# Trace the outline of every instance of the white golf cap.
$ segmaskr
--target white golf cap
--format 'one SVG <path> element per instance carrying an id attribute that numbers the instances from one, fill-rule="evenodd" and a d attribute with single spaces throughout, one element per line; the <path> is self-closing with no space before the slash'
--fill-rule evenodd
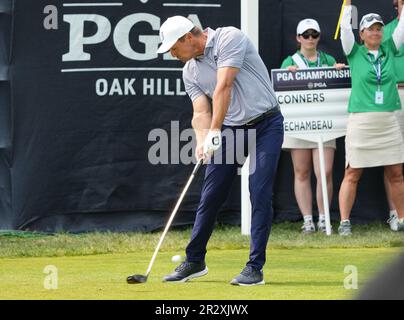
<path id="1" fill-rule="evenodd" d="M 300 21 L 297 27 L 297 35 L 301 35 L 302 34 L 306 31 L 310 29 L 312 29 L 318 32 L 321 32 L 320 27 L 317 21 L 313 19 L 305 19 L 301 21 Z"/>
<path id="2" fill-rule="evenodd" d="M 162 43 L 160 47 L 158 48 L 157 53 L 164 53 L 170 50 L 173 45 L 177 42 L 177 40 L 183 36 L 194 28 L 194 24 L 188 19 L 182 16 L 174 16 L 169 18 L 161 25 L 160 30 L 160 38 Z"/>
<path id="3" fill-rule="evenodd" d="M 362 31 L 366 28 L 368 28 L 372 26 L 373 24 L 378 23 L 379 23 L 384 26 L 385 25 L 380 15 L 378 14 L 372 13 L 368 13 L 370 14 L 366 14 L 361 20 L 360 25 L 360 31 Z"/>

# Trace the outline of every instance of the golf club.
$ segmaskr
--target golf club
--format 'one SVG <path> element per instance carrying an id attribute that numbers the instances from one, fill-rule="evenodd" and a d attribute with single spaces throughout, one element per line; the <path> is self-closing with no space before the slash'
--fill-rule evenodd
<path id="1" fill-rule="evenodd" d="M 138 284 L 146 282 L 150 273 L 158 252 L 166 235 L 171 224 L 175 216 L 184 197 L 189 187 L 197 173 L 203 163 L 203 157 L 197 163 L 182 192 L 173 210 L 169 219 L 156 248 L 152 257 L 145 275 L 141 275 L 137 274 L 127 277 L 127 284 Z"/>

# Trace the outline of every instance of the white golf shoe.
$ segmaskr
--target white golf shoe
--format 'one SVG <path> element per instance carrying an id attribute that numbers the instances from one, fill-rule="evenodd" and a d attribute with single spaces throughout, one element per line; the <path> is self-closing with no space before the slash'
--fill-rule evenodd
<path id="1" fill-rule="evenodd" d="M 391 230 L 394 231 L 398 231 L 398 224 L 399 220 L 397 214 L 395 213 L 396 214 L 392 214 L 388 220 L 387 219 L 387 223 L 389 224 Z"/>

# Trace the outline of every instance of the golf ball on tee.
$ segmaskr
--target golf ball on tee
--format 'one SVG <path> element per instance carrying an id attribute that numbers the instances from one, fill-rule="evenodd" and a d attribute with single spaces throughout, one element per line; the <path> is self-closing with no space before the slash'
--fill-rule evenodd
<path id="1" fill-rule="evenodd" d="M 173 262 L 181 262 L 182 260 L 182 259 L 181 255 L 174 255 L 174 257 L 173 255 L 171 259 L 172 261 Z"/>

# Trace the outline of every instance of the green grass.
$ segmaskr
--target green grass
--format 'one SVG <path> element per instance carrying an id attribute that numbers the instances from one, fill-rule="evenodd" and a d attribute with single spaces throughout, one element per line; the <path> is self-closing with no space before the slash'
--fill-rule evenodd
<path id="1" fill-rule="evenodd" d="M 158 256 L 151 275 L 147 283 L 138 285 L 126 285 L 125 280 L 127 275 L 135 273 L 144 274 L 150 258 L 150 254 L 140 253 L 99 255 L 80 257 L 22 258 L 0 260 L 0 299 L 150 299 L 156 300 L 165 299 L 210 299 L 217 300 L 282 299 L 347 299 L 356 294 L 358 290 L 346 290 L 343 285 L 345 277 L 344 268 L 348 265 L 354 265 L 358 270 L 359 289 L 386 262 L 390 261 L 398 252 L 398 248 L 354 249 L 274 249 L 268 251 L 269 258 L 264 270 L 266 285 L 255 287 L 233 287 L 228 282 L 239 273 L 248 255 L 248 250 L 210 250 L 207 260 L 209 275 L 186 283 L 174 284 L 161 283 L 162 276 L 172 271 L 175 265 L 169 258 L 178 252 L 163 252 Z M 46 265 L 54 265 L 58 270 L 58 290 L 44 290 L 44 280 L 46 275 L 43 271 Z"/>
<path id="2" fill-rule="evenodd" d="M 176 264 L 171 262 L 171 256 L 183 253 L 189 239 L 191 229 L 173 230 L 169 232 L 153 267 L 152 273 L 146 284 L 136 285 L 126 285 L 125 278 L 131 274 L 144 274 L 161 233 L 92 233 L 76 235 L 66 234 L 58 234 L 54 236 L 0 233 L 0 299 L 191 299 L 238 300 L 261 299 L 348 299 L 357 294 L 358 290 L 346 290 L 343 285 L 345 277 L 344 268 L 350 264 L 358 269 L 359 290 L 381 268 L 395 257 L 404 247 L 404 234 L 391 232 L 385 225 L 354 226 L 352 237 L 344 238 L 334 234 L 329 237 L 322 234 L 304 236 L 299 233 L 300 224 L 285 223 L 274 225 L 267 251 L 268 260 L 264 270 L 266 285 L 255 287 L 236 287 L 229 285 L 229 281 L 239 273 L 248 258 L 249 238 L 241 235 L 239 227 L 220 227 L 216 229 L 208 246 L 207 264 L 209 268 L 209 275 L 184 284 L 169 284 L 161 282 L 161 278 L 172 271 Z M 58 290 L 45 290 L 44 285 L 45 275 L 44 268 L 48 265 L 55 265 L 58 271 Z"/>
<path id="3" fill-rule="evenodd" d="M 134 253 L 153 250 L 162 232 L 152 233 L 87 233 L 75 235 L 66 233 L 49 236 L 39 234 L 35 236 L 24 234 L 20 236 L 0 235 L 0 257 L 36 257 L 75 256 L 118 253 Z M 323 234 L 305 235 L 300 234 L 300 223 L 284 223 L 274 225 L 268 246 L 269 249 L 318 248 L 373 248 L 404 247 L 404 234 L 390 231 L 386 225 L 377 224 L 358 226 L 353 226 L 353 237 L 343 238 L 335 233 L 328 237 Z M 209 250 L 214 249 L 222 250 L 227 249 L 249 249 L 249 238 L 241 235 L 239 227 L 231 227 L 219 226 L 215 230 L 209 243 Z M 191 228 L 170 230 L 160 251 L 179 251 L 185 248 L 189 239 Z M 337 230 L 337 225 L 333 225 L 333 229 Z"/>

